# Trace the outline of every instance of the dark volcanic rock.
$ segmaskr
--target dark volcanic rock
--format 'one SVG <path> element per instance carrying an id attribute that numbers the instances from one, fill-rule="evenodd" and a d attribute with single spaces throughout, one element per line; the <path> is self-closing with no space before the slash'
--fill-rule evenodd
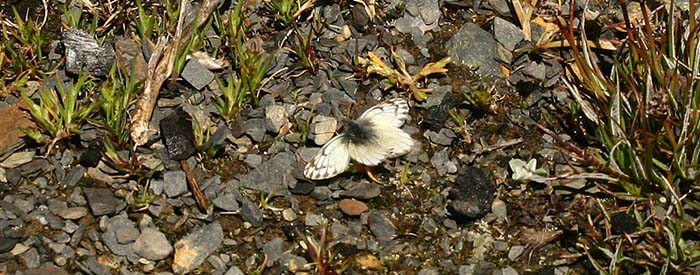
<path id="1" fill-rule="evenodd" d="M 104 76 L 108 75 L 113 63 L 115 59 L 115 52 L 111 45 L 100 46 L 94 38 L 85 31 L 75 28 L 71 28 L 63 32 L 63 44 L 65 45 L 66 59 L 66 71 L 70 73 L 77 74 L 85 70 L 94 76 Z"/>
<path id="2" fill-rule="evenodd" d="M 484 171 L 477 167 L 470 166 L 462 169 L 456 178 L 455 185 L 449 192 L 447 208 L 452 215 L 458 218 L 476 219 L 486 214 L 490 209 L 494 199 L 496 198 L 497 190 L 495 183 Z"/>
<path id="3" fill-rule="evenodd" d="M 90 144 L 88 148 L 81 153 L 80 158 L 80 164 L 85 167 L 96 167 L 98 164 L 101 158 L 102 154 L 102 150 L 99 145 L 95 144 Z"/>
<path id="4" fill-rule="evenodd" d="M 637 229 L 637 222 L 634 217 L 624 212 L 619 212 L 612 214 L 610 218 L 611 227 L 613 234 L 620 234 L 624 233 L 629 234 L 635 232 Z"/>
<path id="5" fill-rule="evenodd" d="M 171 114 L 160 121 L 161 136 L 163 143 L 166 147 L 170 158 L 174 160 L 181 160 L 186 159 L 194 153 L 195 151 L 193 140 L 193 136 L 192 123 L 188 114 L 181 109 L 178 109 Z"/>

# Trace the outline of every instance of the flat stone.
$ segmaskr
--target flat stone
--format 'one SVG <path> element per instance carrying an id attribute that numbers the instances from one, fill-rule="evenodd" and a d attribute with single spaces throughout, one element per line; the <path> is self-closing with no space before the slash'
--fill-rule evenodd
<path id="1" fill-rule="evenodd" d="M 241 208 L 237 200 L 237 196 L 235 194 L 231 193 L 225 193 L 216 197 L 213 201 L 214 206 L 215 206 L 224 210 L 225 211 L 237 211 Z"/>
<path id="2" fill-rule="evenodd" d="M 173 247 L 164 234 L 157 229 L 148 227 L 144 229 L 134 243 L 134 252 L 138 255 L 150 260 L 154 260 L 155 261 L 164 259 L 173 252 Z"/>
<path id="3" fill-rule="evenodd" d="M 87 197 L 88 205 L 95 216 L 107 215 L 116 213 L 117 208 L 121 201 L 115 196 L 111 190 L 104 188 L 83 188 L 86 199 Z"/>
<path id="4" fill-rule="evenodd" d="M 88 210 L 84 207 L 69 207 L 58 211 L 57 215 L 64 219 L 73 220 L 79 219 L 87 215 L 88 214 Z"/>
<path id="5" fill-rule="evenodd" d="M 358 216 L 363 213 L 369 210 L 368 206 L 364 203 L 360 201 L 349 199 L 342 199 L 338 204 L 340 210 L 344 213 L 349 216 Z"/>
<path id="6" fill-rule="evenodd" d="M 499 17 L 495 17 L 493 24 L 493 31 L 495 39 L 499 42 L 509 51 L 513 51 L 517 43 L 523 40 L 525 37 L 521 29 L 516 26 L 510 22 Z"/>
<path id="7" fill-rule="evenodd" d="M 188 191 L 187 186 L 187 182 L 186 175 L 184 171 L 179 170 L 177 171 L 168 171 L 163 174 L 163 188 L 166 195 L 171 198 L 184 194 Z"/>
<path id="8" fill-rule="evenodd" d="M 381 188 L 379 185 L 371 183 L 366 181 L 362 181 L 356 182 L 352 181 L 343 187 L 347 190 L 343 190 L 340 194 L 342 197 L 346 197 L 353 198 L 360 200 L 367 200 L 375 198 L 379 196 L 381 192 Z"/>
<path id="9" fill-rule="evenodd" d="M 461 65 L 472 66 L 479 66 L 477 73 L 485 76 L 488 75 L 503 77 L 503 74 L 500 69 L 500 65 L 496 60 L 498 57 L 497 47 L 498 43 L 490 33 L 482 29 L 476 24 L 468 22 L 447 42 L 446 47 L 453 63 Z"/>
<path id="10" fill-rule="evenodd" d="M 218 249 L 222 242 L 224 237 L 223 229 L 218 221 L 216 221 L 207 225 L 203 226 L 189 234 L 175 244 L 175 254 L 171 269 L 177 274 L 182 274 L 190 272 L 196 268 L 213 252 Z"/>
<path id="11" fill-rule="evenodd" d="M 279 133 L 280 128 L 285 125 L 287 119 L 287 115 L 286 108 L 281 105 L 272 105 L 265 108 L 265 126 L 268 131 L 275 133 Z"/>
<path id="12" fill-rule="evenodd" d="M 265 119 L 261 118 L 254 118 L 248 119 L 245 123 L 245 133 L 252 139 L 257 142 L 261 142 L 266 134 Z"/>
<path id="13" fill-rule="evenodd" d="M 335 134 L 337 127 L 337 120 L 333 117 L 329 117 L 321 115 L 316 115 L 312 120 L 312 124 L 311 128 L 314 135 L 314 142 L 319 145 L 322 145 L 329 141 Z"/>
<path id="14" fill-rule="evenodd" d="M 135 241 L 139 236 L 139 230 L 134 226 L 125 226 L 119 228 L 115 231 L 115 235 L 117 239 L 117 241 L 121 244 L 127 244 Z"/>
<path id="15" fill-rule="evenodd" d="M 46 265 L 36 268 L 32 268 L 22 271 L 24 275 L 69 275 L 69 273 L 60 268 L 57 267 L 52 265 Z"/>
<path id="16" fill-rule="evenodd" d="M 28 151 L 24 152 L 18 152 L 11 155 L 6 159 L 4 161 L 0 162 L 0 167 L 5 168 L 15 168 L 21 165 L 28 163 L 33 159 L 35 155 L 35 151 Z"/>
<path id="17" fill-rule="evenodd" d="M 187 63 L 183 69 L 181 73 L 181 77 L 196 89 L 201 90 L 214 80 L 215 75 L 204 66 L 200 62 L 195 59 L 190 59 Z"/>
<path id="18" fill-rule="evenodd" d="M 296 180 L 291 174 L 297 161 L 294 154 L 290 152 L 283 152 L 274 156 L 240 178 L 240 183 L 241 187 L 264 192 L 269 194 L 275 192 L 284 194 L 288 192 L 288 186 L 292 186 L 296 184 Z"/>
<path id="19" fill-rule="evenodd" d="M 369 228 L 373 235 L 379 240 L 390 240 L 396 237 L 396 228 L 388 217 L 386 211 L 373 211 L 368 214 L 367 220 Z"/>
<path id="20" fill-rule="evenodd" d="M 262 225 L 263 217 L 262 209 L 255 204 L 247 200 L 242 203 L 240 214 L 244 221 L 248 222 L 255 227 L 258 227 Z"/>
<path id="21" fill-rule="evenodd" d="M 268 266 L 274 265 L 282 256 L 284 252 L 284 240 L 278 237 L 277 237 L 263 245 L 263 252 L 268 258 Z"/>
<path id="22" fill-rule="evenodd" d="M 80 165 L 78 165 L 73 167 L 69 170 L 68 171 L 62 181 L 66 186 L 71 187 L 75 186 L 82 178 L 85 173 L 86 173 L 87 169 Z"/>

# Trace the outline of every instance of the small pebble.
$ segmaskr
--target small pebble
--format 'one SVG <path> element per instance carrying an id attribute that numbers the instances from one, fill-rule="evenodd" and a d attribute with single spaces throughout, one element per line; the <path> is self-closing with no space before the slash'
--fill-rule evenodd
<path id="1" fill-rule="evenodd" d="M 358 216 L 363 213 L 369 210 L 368 206 L 363 202 L 355 200 L 349 199 L 344 199 L 339 202 L 338 206 L 342 212 L 349 216 Z"/>

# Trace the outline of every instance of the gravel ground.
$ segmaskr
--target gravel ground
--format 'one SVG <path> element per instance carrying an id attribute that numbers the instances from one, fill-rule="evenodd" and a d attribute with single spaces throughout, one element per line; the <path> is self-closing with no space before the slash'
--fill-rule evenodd
<path id="1" fill-rule="evenodd" d="M 549 174 L 561 175 L 575 170 L 552 140 L 532 126 L 544 111 L 555 114 L 574 99 L 559 83 L 564 68 L 554 56 L 527 50 L 533 43 L 525 41 L 506 0 L 470 1 L 379 0 L 374 17 L 358 2 L 318 3 L 313 9 L 328 26 L 315 33 L 312 45 L 318 63 L 315 73 L 302 68 L 288 50 L 288 29 L 274 27 L 261 2 L 247 9 L 250 29 L 260 35 L 263 48 L 274 56 L 257 104 L 248 106 L 229 122 L 219 118 L 212 101 L 222 92 L 214 80 L 229 72 L 210 69 L 193 59 L 186 63 L 178 81 L 165 84 L 150 123 L 154 130 L 149 142 L 134 151 L 120 150 L 121 157 L 140 159 L 146 172 L 138 176 L 124 177 L 101 158 L 100 128 L 86 123 L 83 134 L 67 142 L 59 142 L 47 157 L 45 147 L 22 142 L 19 134 L 10 135 L 1 143 L 0 183 L 0 274 L 316 274 L 325 267 L 328 274 L 584 274 L 591 271 L 576 242 L 580 234 L 576 222 L 592 207 L 590 201 L 576 198 L 574 190 L 594 192 L 585 180 L 522 183 L 512 180 L 511 159 L 537 159 Z M 372 182 L 364 172 L 347 172 L 327 180 L 311 181 L 303 177 L 303 165 L 349 120 L 381 101 L 399 97 L 409 99 L 410 117 L 403 129 L 417 141 L 409 154 L 383 162 L 373 170 L 382 183 Z M 450 57 L 447 74 L 434 74 L 418 82 L 432 90 L 423 102 L 402 89 L 390 88 L 380 76 L 358 73 L 351 60 L 357 56 L 365 57 L 371 51 L 393 67 L 392 51 L 406 64 L 408 73 L 416 73 L 427 63 Z M 18 97 L 10 95 L 0 104 L 0 125 L 10 133 L 32 122 L 18 109 Z M 143 48 L 129 38 L 115 37 L 98 54 L 137 62 Z M 204 157 L 193 148 L 191 129 L 195 123 L 212 128 L 212 143 L 224 146 L 216 157 Z M 187 181 L 191 173 L 211 205 L 201 210 Z M 48 89 L 69 78 L 69 62 L 55 77 L 40 84 Z M 489 93 L 484 105 L 463 96 L 485 90 Z M 64 38 L 65 51 L 85 51 Z M 310 33 L 310 24 L 302 24 L 301 33 Z M 326 257 L 314 257 L 314 245 Z M 623 226 L 632 217 L 615 219 Z M 209 46 L 223 43 L 215 38 L 210 38 Z M 545 31 L 533 24 L 535 36 Z M 571 136 L 584 129 L 566 129 Z"/>

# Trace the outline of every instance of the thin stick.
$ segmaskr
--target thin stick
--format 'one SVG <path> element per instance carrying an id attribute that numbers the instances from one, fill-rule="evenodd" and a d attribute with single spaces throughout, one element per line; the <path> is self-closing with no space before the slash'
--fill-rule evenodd
<path id="1" fill-rule="evenodd" d="M 208 207 L 208 200 L 201 190 L 199 184 L 194 175 L 191 168 L 187 162 L 187 160 L 182 160 L 180 161 L 183 171 L 185 172 L 188 183 L 192 193 L 200 209 L 206 214 Z"/>

